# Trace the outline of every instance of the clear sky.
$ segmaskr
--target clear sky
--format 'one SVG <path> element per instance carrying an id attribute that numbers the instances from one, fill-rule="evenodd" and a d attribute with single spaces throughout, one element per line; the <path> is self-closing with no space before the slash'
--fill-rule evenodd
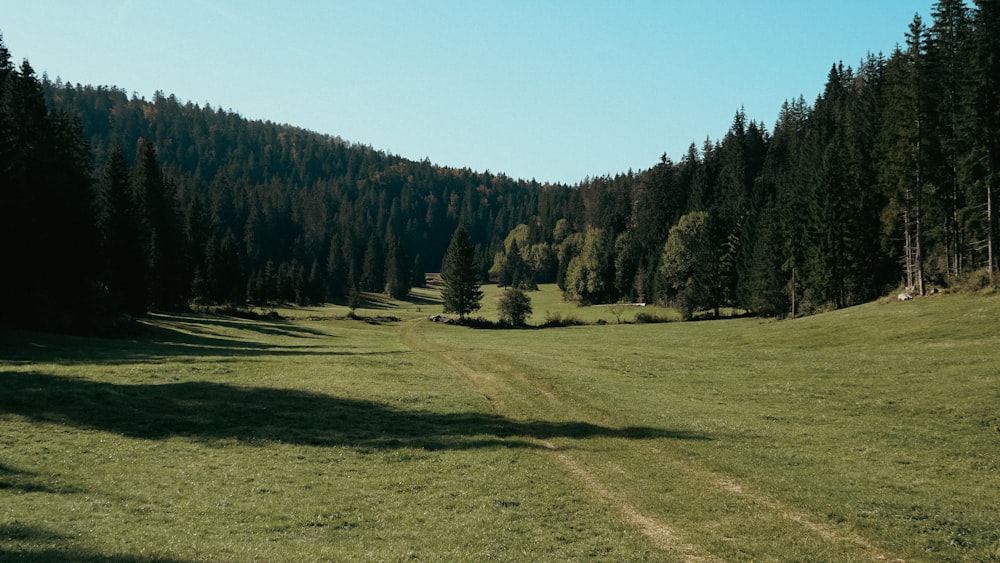
<path id="1" fill-rule="evenodd" d="M 803 95 L 809 103 L 820 93 L 831 65 L 839 61 L 854 67 L 870 52 L 891 54 L 917 11 L 927 20 L 932 0 L 840 0 L 835 2 L 790 0 L 499 0 L 359 0 L 355 1 L 293 0 L 113 0 L 0 0 L 0 32 L 16 63 L 27 57 L 38 74 L 73 83 L 116 86 L 150 99 L 157 89 L 195 103 L 233 110 L 248 118 L 288 123 L 409 158 L 544 181 L 573 183 L 592 176 L 650 168 L 664 152 L 679 161 L 690 143 L 723 137 L 741 105 L 750 118 L 772 128 L 783 101 Z"/>

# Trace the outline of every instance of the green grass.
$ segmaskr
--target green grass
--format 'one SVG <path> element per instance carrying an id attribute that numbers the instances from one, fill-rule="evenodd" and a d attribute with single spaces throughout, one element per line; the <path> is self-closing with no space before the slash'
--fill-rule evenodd
<path id="1" fill-rule="evenodd" d="M 551 285 L 531 294 L 538 325 L 546 311 L 612 324 L 551 329 L 481 330 L 425 322 L 442 308 L 433 290 L 420 290 L 409 303 L 369 300 L 358 313 L 370 321 L 344 320 L 345 307 L 279 308 L 284 320 L 250 321 L 199 314 L 150 316 L 146 333 L 133 340 L 87 339 L 12 331 L 0 332 L 0 560 L 185 561 L 518 560 L 1000 560 L 1000 331 L 1000 298 L 941 295 L 909 302 L 869 305 L 783 323 L 752 319 L 660 324 L 619 324 L 605 308 L 580 308 L 561 302 Z M 488 286 L 482 316 L 495 319 L 496 289 Z"/>

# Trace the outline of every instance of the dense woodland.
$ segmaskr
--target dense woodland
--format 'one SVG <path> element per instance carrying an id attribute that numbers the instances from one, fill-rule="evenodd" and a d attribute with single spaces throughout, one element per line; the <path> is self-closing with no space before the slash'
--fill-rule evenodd
<path id="1" fill-rule="evenodd" d="M 452 235 L 461 224 L 469 234 L 483 279 L 514 286 L 557 281 L 567 298 L 582 302 L 653 301 L 676 305 L 687 317 L 700 310 L 743 309 L 756 314 L 784 316 L 863 303 L 902 285 L 917 294 L 995 269 L 995 195 L 1000 164 L 1000 2 L 947 0 L 934 3 L 931 22 L 914 17 L 900 46 L 891 55 L 871 55 L 855 67 L 833 64 L 824 90 L 811 104 L 801 97 L 785 102 L 772 129 L 738 111 L 723 138 L 694 145 L 677 162 L 665 155 L 648 170 L 586 179 L 575 185 L 552 185 L 410 160 L 295 127 L 245 119 L 232 111 L 182 102 L 158 92 L 151 101 L 115 88 L 74 85 L 39 77 L 26 60 L 17 67 L 0 42 L 0 238 L 1 293 L 0 322 L 83 332 L 153 309 L 179 309 L 195 304 L 247 304 L 343 302 L 357 292 L 382 292 L 399 298 L 439 267 Z"/>

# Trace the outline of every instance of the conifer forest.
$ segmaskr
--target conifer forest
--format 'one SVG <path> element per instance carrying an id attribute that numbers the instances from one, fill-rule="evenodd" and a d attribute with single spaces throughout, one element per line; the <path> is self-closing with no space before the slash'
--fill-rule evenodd
<path id="1" fill-rule="evenodd" d="M 930 21 L 901 22 L 906 40 L 892 52 L 832 65 L 823 91 L 813 99 L 788 98 L 772 127 L 737 108 L 730 127 L 718 140 L 693 141 L 685 155 L 664 156 L 647 169 L 584 179 L 573 185 L 553 184 L 411 160 L 294 126 L 244 118 L 232 110 L 184 102 L 158 91 L 150 100 L 114 87 L 71 84 L 38 75 L 27 60 L 17 64 L 0 41 L 0 241 L 1 324 L 86 333 L 112 330 L 117 319 L 154 310 L 181 310 L 193 305 L 260 306 L 282 302 L 305 304 L 346 301 L 351 292 L 378 292 L 399 298 L 439 270 L 453 232 L 463 226 L 474 249 L 480 279 L 508 287 L 557 282 L 566 298 L 584 303 L 661 302 L 677 307 L 688 318 L 697 311 L 739 310 L 766 316 L 800 315 L 867 302 L 899 288 L 917 294 L 995 272 L 998 256 L 996 189 L 1000 178 L 1000 2 L 943 0 L 933 4 Z"/>

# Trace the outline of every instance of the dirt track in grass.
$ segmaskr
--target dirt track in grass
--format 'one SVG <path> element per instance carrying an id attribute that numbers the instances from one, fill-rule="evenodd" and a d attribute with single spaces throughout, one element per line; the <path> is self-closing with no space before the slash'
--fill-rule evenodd
<path id="1" fill-rule="evenodd" d="M 467 381 L 488 400 L 498 415 L 511 416 L 541 402 L 553 409 L 566 408 L 565 401 L 553 390 L 532 379 L 529 373 L 486 361 L 474 350 L 454 348 L 427 340 L 420 332 L 422 318 L 405 323 L 400 335 L 401 342 L 415 352 L 433 356 L 438 363 L 453 370 Z M 708 551 L 706 547 L 690 541 L 681 530 L 683 524 L 670 522 L 660 516 L 643 511 L 638 504 L 589 469 L 583 459 L 568 448 L 562 448 L 550 440 L 535 438 L 535 442 L 595 501 L 607 507 L 609 512 L 639 531 L 655 546 L 671 559 L 689 561 L 718 561 L 723 560 Z M 755 510 L 766 512 L 802 529 L 822 542 L 833 544 L 862 560 L 885 561 L 900 561 L 904 560 L 875 546 L 846 527 L 824 522 L 819 518 L 760 493 L 755 492 L 730 477 L 688 462 L 671 460 L 670 469 L 702 483 L 715 494 L 736 497 L 755 506 Z M 641 454 L 656 458 L 661 464 L 664 453 L 644 440 L 633 447 L 650 450 Z M 574 413 L 585 412 L 588 406 L 573 404 Z M 580 423 L 597 424 L 596 420 L 585 420 Z M 467 330 L 456 326 L 453 330 Z"/>

